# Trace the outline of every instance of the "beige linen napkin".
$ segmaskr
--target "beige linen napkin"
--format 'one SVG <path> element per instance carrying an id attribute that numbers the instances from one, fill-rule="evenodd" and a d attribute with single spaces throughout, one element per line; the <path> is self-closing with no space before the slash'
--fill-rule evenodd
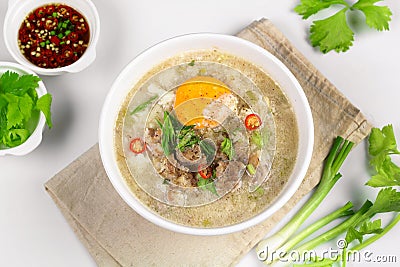
<path id="1" fill-rule="evenodd" d="M 156 226 L 144 219 L 127 206 L 114 189 L 108 179 L 102 165 L 97 144 L 45 184 L 47 190 L 77 235 L 87 248 L 99 266 L 230 266 L 238 262 L 286 213 L 307 193 L 317 184 L 320 176 L 323 160 L 329 151 L 333 138 L 340 135 L 356 142 L 361 141 L 369 132 L 371 127 L 359 110 L 355 107 L 302 55 L 290 43 L 282 33 L 268 20 L 262 19 L 251 24 L 238 34 L 239 37 L 249 40 L 261 46 L 279 58 L 295 75 L 304 89 L 312 109 L 315 126 L 315 143 L 312 162 L 304 182 L 289 202 L 278 212 L 261 224 L 241 232 L 227 235 L 210 237 L 194 236 L 175 233 Z"/>

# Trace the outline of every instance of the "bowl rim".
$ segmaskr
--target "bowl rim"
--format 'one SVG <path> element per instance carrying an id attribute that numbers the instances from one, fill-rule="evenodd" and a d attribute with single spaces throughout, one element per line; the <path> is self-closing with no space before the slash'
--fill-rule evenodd
<path id="1" fill-rule="evenodd" d="M 0 156 L 10 155 L 21 156 L 25 155 L 31 152 L 38 147 L 42 140 L 42 135 L 46 120 L 44 114 L 40 112 L 38 123 L 35 129 L 25 142 L 15 147 L 10 148 L 0 149 Z M 20 64 L 12 62 L 4 61 L 0 61 L 0 68 L 3 68 L 11 70 L 18 70 L 23 73 L 30 74 L 39 77 L 35 72 L 28 68 Z M 39 81 L 39 85 L 36 89 L 39 97 L 47 93 L 47 90 L 43 82 L 44 81 Z"/>
<path id="2" fill-rule="evenodd" d="M 58 1 L 44 0 L 24 1 L 22 4 L 21 1 L 14 1 L 10 0 L 4 21 L 3 32 L 3 36 L 6 47 L 11 56 L 20 64 L 30 69 L 39 74 L 46 75 L 59 75 L 65 73 L 75 73 L 81 71 L 89 66 L 96 58 L 96 48 L 100 34 L 100 17 L 97 8 L 91 0 L 82 0 L 76 2 L 85 2 L 90 8 L 93 13 L 94 19 L 93 23 L 95 30 L 92 37 L 90 38 L 90 42 L 84 54 L 78 60 L 71 64 L 63 67 L 47 69 L 39 67 L 27 60 L 22 56 L 20 57 L 14 53 L 12 48 L 14 44 L 10 39 L 8 35 L 8 30 L 10 19 L 10 17 L 14 16 L 16 11 L 21 9 L 36 2 L 40 2 L 37 7 L 47 4 L 55 3 Z M 68 0 L 58 2 L 68 5 Z"/>
<path id="3" fill-rule="evenodd" d="M 221 235 L 240 231 L 260 223 L 277 211 L 290 199 L 299 187 L 305 176 L 311 161 L 314 141 L 314 127 L 311 110 L 306 96 L 298 81 L 288 68 L 279 60 L 266 50 L 251 42 L 235 36 L 216 33 L 191 33 L 170 38 L 160 42 L 150 47 L 139 54 L 125 66 L 113 83 L 110 90 L 107 95 L 101 113 L 99 123 L 99 148 L 101 159 L 108 177 L 117 192 L 132 209 L 148 220 L 157 225 L 175 232 L 196 235 Z M 107 140 L 107 130 L 113 132 L 117 114 L 110 113 L 110 108 L 114 103 L 117 92 L 120 97 L 122 93 L 117 91 L 119 86 L 124 84 L 124 79 L 130 72 L 133 67 L 157 50 L 162 50 L 167 46 L 171 46 L 176 42 L 186 41 L 191 39 L 195 40 L 197 38 L 202 38 L 210 40 L 223 40 L 223 42 L 231 42 L 237 45 L 247 46 L 247 49 L 251 49 L 267 58 L 275 64 L 285 74 L 297 91 L 298 95 L 298 100 L 302 102 L 304 110 L 306 139 L 301 141 L 305 141 L 306 144 L 299 144 L 299 152 L 300 146 L 304 146 L 305 152 L 301 159 L 303 163 L 298 170 L 297 175 L 294 180 L 292 173 L 289 179 L 294 181 L 288 188 L 283 190 L 268 208 L 256 215 L 242 222 L 231 225 L 212 228 L 200 228 L 183 225 L 166 220 L 149 209 L 139 200 L 134 195 L 126 186 L 115 160 L 114 140 Z M 172 55 L 168 55 L 159 60 L 159 63 Z M 133 86 L 131 83 L 131 86 L 124 95 L 123 99 Z M 142 75 L 151 69 L 144 66 L 145 71 Z M 116 109 L 118 114 L 122 101 Z M 109 122 L 114 122 L 110 130 Z M 110 120 L 110 115 L 115 116 Z M 243 54 L 238 56 L 243 58 Z M 192 50 L 187 48 L 185 51 Z M 112 147 L 110 150 L 110 141 Z"/>

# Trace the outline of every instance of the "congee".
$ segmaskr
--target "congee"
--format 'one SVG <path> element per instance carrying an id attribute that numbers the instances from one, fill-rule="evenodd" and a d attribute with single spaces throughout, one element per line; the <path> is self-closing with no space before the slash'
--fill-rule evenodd
<path id="1" fill-rule="evenodd" d="M 121 174 L 135 196 L 152 212 L 175 223 L 193 227 L 220 227 L 240 223 L 262 212 L 274 201 L 286 184 L 296 161 L 298 146 L 298 132 L 296 118 L 290 103 L 278 84 L 259 67 L 239 57 L 215 49 L 187 52 L 168 59 L 154 67 L 137 82 L 122 103 L 115 126 L 115 143 L 118 165 Z"/>

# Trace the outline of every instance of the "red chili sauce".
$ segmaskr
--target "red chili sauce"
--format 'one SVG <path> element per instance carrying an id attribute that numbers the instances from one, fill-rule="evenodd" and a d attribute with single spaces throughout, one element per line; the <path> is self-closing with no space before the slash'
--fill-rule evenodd
<path id="1" fill-rule="evenodd" d="M 55 3 L 42 6 L 29 13 L 24 20 L 19 30 L 18 43 L 22 54 L 31 62 L 37 66 L 43 68 L 57 68 L 67 66 L 77 61 L 83 54 L 88 46 L 90 35 L 89 26 L 83 15 L 73 8 L 69 6 Z"/>

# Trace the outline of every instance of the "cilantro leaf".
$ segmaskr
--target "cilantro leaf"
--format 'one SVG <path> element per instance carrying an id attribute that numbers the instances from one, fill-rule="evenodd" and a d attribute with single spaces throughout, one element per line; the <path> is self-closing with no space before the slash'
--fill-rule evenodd
<path id="1" fill-rule="evenodd" d="M 45 115 L 47 124 L 51 127 L 51 115 L 50 111 L 51 99 L 51 95 L 47 94 L 39 98 L 36 89 L 39 85 L 40 78 L 33 75 L 20 75 L 17 73 L 8 71 L 0 75 L 0 147 L 14 147 L 20 145 L 28 139 L 35 125 L 36 121 L 31 119 L 33 113 L 38 113 L 38 111 L 42 111 Z"/>
<path id="2" fill-rule="evenodd" d="M 322 10 L 330 7 L 333 5 L 341 5 L 343 9 L 341 9 L 333 15 L 325 19 L 313 21 L 313 22 L 310 28 L 310 35 L 309 37 L 311 44 L 315 47 L 319 46 L 321 52 L 326 53 L 332 50 L 339 52 L 345 52 L 352 46 L 354 39 L 354 33 L 347 23 L 347 16 L 353 16 L 355 12 L 347 12 L 356 10 L 361 11 L 366 17 L 366 24 L 370 27 L 379 31 L 385 30 L 389 30 L 389 23 L 391 20 L 392 13 L 388 6 L 378 6 L 374 4 L 383 0 L 358 0 L 355 4 L 351 5 L 345 0 L 301 0 L 299 5 L 294 8 L 294 11 L 301 15 L 303 19 L 306 19 Z"/>
<path id="3" fill-rule="evenodd" d="M 229 160 L 233 160 L 232 159 L 234 155 L 234 152 L 232 143 L 231 139 L 227 138 L 225 138 L 221 144 L 221 151 L 227 155 Z"/>
<path id="4" fill-rule="evenodd" d="M 31 97 L 26 93 L 24 95 L 19 98 L 19 109 L 24 118 L 24 121 L 27 122 L 30 118 L 32 114 L 32 110 L 34 103 Z"/>
<path id="5" fill-rule="evenodd" d="M 21 75 L 21 77 L 18 73 L 7 71 L 0 78 L 0 92 L 6 93 L 10 93 L 18 96 L 22 96 L 24 94 L 29 90 L 34 89 L 38 87 L 38 83 L 40 80 L 40 78 L 36 76 L 30 74 L 28 75 Z"/>
<path id="6" fill-rule="evenodd" d="M 301 15 L 303 19 L 306 19 L 312 15 L 313 15 L 324 9 L 325 9 L 335 4 L 339 4 L 343 5 L 348 6 L 347 2 L 343 0 L 301 0 L 301 3 L 297 6 L 295 7 L 294 11 Z"/>
<path id="7" fill-rule="evenodd" d="M 5 93 L 3 97 L 8 101 L 6 118 L 7 116 L 7 128 L 8 130 L 14 127 L 17 127 L 22 125 L 24 117 L 19 108 L 19 97 L 9 93 Z"/>
<path id="8" fill-rule="evenodd" d="M 19 145 L 26 141 L 30 135 L 30 132 L 26 129 L 11 129 L 5 137 L 3 141 L 4 141 L 5 145 L 9 146 L 10 147 L 14 147 Z"/>
<path id="9" fill-rule="evenodd" d="M 310 40 L 313 47 L 319 46 L 321 52 L 326 53 L 334 49 L 337 52 L 344 52 L 348 50 L 352 44 L 354 38 L 354 34 L 347 24 L 346 15 L 347 7 L 337 12 L 335 15 L 322 20 L 314 21 L 310 28 Z"/>
<path id="10" fill-rule="evenodd" d="M 52 101 L 52 96 L 49 94 L 45 94 L 38 99 L 36 105 L 36 109 L 42 111 L 45 116 L 46 120 L 46 123 L 50 129 L 52 126 L 51 112 L 50 109 Z"/>
<path id="11" fill-rule="evenodd" d="M 208 191 L 209 191 L 214 194 L 218 196 L 218 193 L 216 189 L 215 183 L 212 178 L 206 179 L 204 179 L 200 177 L 199 176 L 197 186 L 203 190 Z"/>
<path id="12" fill-rule="evenodd" d="M 6 117 L 7 111 L 7 103 L 1 96 L 0 98 L 0 146 L 3 139 L 3 138 L 7 132 L 7 115 Z"/>
<path id="13" fill-rule="evenodd" d="M 364 13 L 366 20 L 366 24 L 370 27 L 375 29 L 379 31 L 385 30 L 389 30 L 389 21 L 391 21 L 392 11 L 386 6 L 379 6 L 373 5 L 377 2 L 379 2 L 383 0 L 360 0 L 353 5 L 353 9 L 357 9 Z"/>

